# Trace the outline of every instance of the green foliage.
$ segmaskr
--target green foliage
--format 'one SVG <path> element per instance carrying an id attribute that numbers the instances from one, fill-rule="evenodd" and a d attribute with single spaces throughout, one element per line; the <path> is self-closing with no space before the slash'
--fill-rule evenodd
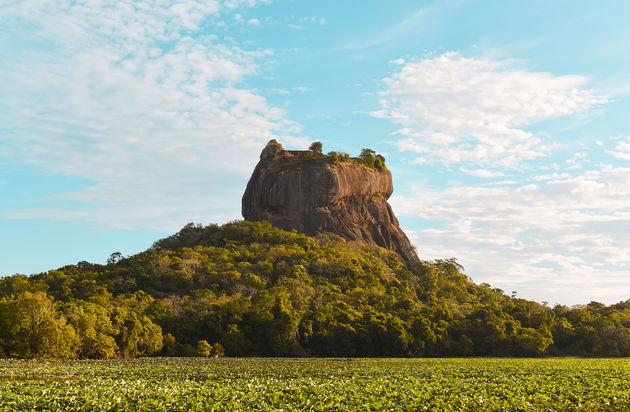
<path id="1" fill-rule="evenodd" d="M 385 164 L 385 158 L 381 154 L 377 154 L 374 150 L 367 148 L 363 148 L 358 159 L 361 165 L 369 169 L 384 170 L 388 170 Z"/>
<path id="2" fill-rule="evenodd" d="M 224 349 L 218 342 L 213 345 L 209 344 L 206 340 L 199 340 L 196 347 L 196 352 L 197 356 L 204 357 L 220 357 L 224 356 Z"/>
<path id="3" fill-rule="evenodd" d="M 119 348 L 115 341 L 114 336 L 118 335 L 118 331 L 112 324 L 111 318 L 112 312 L 105 307 L 88 301 L 76 301 L 68 303 L 63 306 L 62 311 L 76 331 L 80 339 L 80 345 L 77 351 L 77 355 L 82 358 L 107 359 L 115 357 Z"/>
<path id="4" fill-rule="evenodd" d="M 277 141 L 275 139 L 271 139 L 261 154 L 262 159 L 270 159 L 277 158 L 278 154 L 283 150 L 284 150 L 282 145 Z"/>
<path id="5" fill-rule="evenodd" d="M 25 291 L 7 298 L 3 298 L 0 302 L 0 323 L 2 327 L 0 341 L 3 347 L 3 352 L 11 356 L 26 358 L 48 359 L 55 358 L 67 359 L 76 357 L 76 348 L 79 342 L 76 332 L 72 326 L 68 324 L 66 318 L 56 313 L 56 305 L 45 292 L 34 292 Z"/>
<path id="6" fill-rule="evenodd" d="M 374 150 L 366 148 L 363 148 L 359 157 L 362 163 L 369 168 L 374 168 L 375 166 L 375 154 Z"/>
<path id="7" fill-rule="evenodd" d="M 284 150 L 284 149 L 281 143 L 279 143 L 276 139 L 272 139 L 267 143 L 268 147 L 269 145 L 274 146 L 278 149 L 280 150 Z"/>
<path id="8" fill-rule="evenodd" d="M 199 340 L 197 344 L 196 349 L 197 355 L 201 357 L 209 357 L 211 356 L 213 347 L 205 340 Z"/>
<path id="9" fill-rule="evenodd" d="M 107 260 L 107 264 L 114 264 L 121 260 L 123 257 L 121 253 L 122 252 L 113 252 Z"/>
<path id="10" fill-rule="evenodd" d="M 464 411 L 630 411 L 630 364 L 624 359 L 383 359 L 283 359 L 253 358 L 212 361 L 202 358 L 161 358 L 129 361 L 51 362 L 0 360 L 0 404 L 3 410 L 196 410 L 279 410 L 292 411 L 315 410 L 353 411 L 357 410 Z"/>
<path id="11" fill-rule="evenodd" d="M 0 279 L 0 356 L 31 358 L 130 358 L 155 355 L 194 356 L 225 353 L 229 356 L 427 356 L 532 356 L 557 355 L 630 356 L 630 301 L 608 306 L 595 303 L 573 308 L 548 306 L 510 296 L 485 284 L 474 285 L 454 258 L 420 263 L 407 269 L 393 252 L 353 243 L 331 234 L 320 234 L 315 238 L 274 228 L 269 223 L 236 221 L 220 226 L 187 225 L 177 234 L 161 240 L 145 252 L 101 266 L 83 262 L 29 277 L 18 275 Z M 205 341 L 213 350 L 198 346 Z"/>
<path id="12" fill-rule="evenodd" d="M 385 159 L 383 155 L 377 154 L 375 157 L 375 162 L 374 164 L 376 169 L 381 170 L 387 170 L 387 168 L 385 164 Z"/>
<path id="13" fill-rule="evenodd" d="M 323 146 L 321 142 L 320 141 L 316 141 L 311 144 L 309 148 L 310 151 L 321 154 L 323 149 Z"/>
<path id="14" fill-rule="evenodd" d="M 332 152 L 329 152 L 327 156 L 328 156 L 331 161 L 333 165 L 338 166 L 340 163 L 340 158 L 338 153 L 334 151 L 330 151 Z"/>

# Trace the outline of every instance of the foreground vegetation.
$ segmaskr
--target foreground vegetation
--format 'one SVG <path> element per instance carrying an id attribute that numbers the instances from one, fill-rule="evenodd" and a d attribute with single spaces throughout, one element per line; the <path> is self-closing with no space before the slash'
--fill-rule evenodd
<path id="1" fill-rule="evenodd" d="M 630 356 L 630 300 L 609 307 L 595 302 L 580 307 L 548 306 L 510 296 L 486 284 L 476 285 L 463 272 L 455 260 L 421 262 L 411 269 L 403 266 L 394 252 L 345 241 L 329 233 L 313 238 L 293 232 L 282 231 L 265 223 L 239 222 L 201 227 L 190 224 L 177 234 L 160 241 L 143 253 L 126 258 L 114 253 L 106 266 L 83 262 L 29 277 L 17 275 L 0 279 L 0 357 L 51 359 L 56 358 L 132 358 L 144 356 L 247 356 L 356 356 L 366 357 L 513 356 L 569 355 L 590 356 Z"/>
<path id="2" fill-rule="evenodd" d="M 315 359 L 242 359 L 154 358 L 134 361 L 81 361 L 49 362 L 6 360 L 0 362 L 0 408 L 4 410 L 165 410 L 250 410 L 514 410 L 529 411 L 554 410 L 630 410 L 630 365 L 626 360 L 614 359 Z"/>

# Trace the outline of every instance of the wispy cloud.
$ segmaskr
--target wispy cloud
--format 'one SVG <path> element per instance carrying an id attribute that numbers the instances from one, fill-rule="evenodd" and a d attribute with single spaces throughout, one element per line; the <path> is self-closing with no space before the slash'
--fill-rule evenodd
<path id="1" fill-rule="evenodd" d="M 324 17 L 318 16 L 310 16 L 308 17 L 303 17 L 298 20 L 302 23 L 309 24 L 314 24 L 322 26 L 326 24 L 326 20 Z"/>
<path id="2" fill-rule="evenodd" d="M 385 118 L 402 127 L 396 133 L 404 137 L 396 143 L 401 150 L 411 150 L 422 155 L 423 160 L 472 165 L 502 167 L 514 167 L 525 161 L 543 156 L 550 152 L 551 147 L 524 128 L 540 121 L 584 111 L 597 104 L 605 103 L 606 99 L 593 90 L 582 88 L 588 79 L 582 76 L 554 76 L 549 73 L 530 72 L 508 69 L 506 63 L 467 58 L 454 51 L 442 55 L 398 64 L 398 70 L 390 77 L 383 80 L 387 88 L 381 95 L 381 109 L 371 113 L 374 117 Z"/>
<path id="3" fill-rule="evenodd" d="M 425 32 L 434 24 L 433 21 L 436 14 L 440 13 L 444 4 L 430 7 L 423 7 L 416 10 L 400 21 L 385 30 L 379 32 L 375 35 L 369 38 L 344 44 L 340 46 L 341 49 L 352 50 L 363 50 L 390 44 L 405 38 L 411 35 L 417 35 L 422 32 Z"/>
<path id="4" fill-rule="evenodd" d="M 466 174 L 471 176 L 485 178 L 492 178 L 501 177 L 505 176 L 505 174 L 501 172 L 492 170 L 484 169 L 472 169 L 460 168 L 461 171 Z"/>
<path id="5" fill-rule="evenodd" d="M 392 198 L 395 211 L 402 216 L 413 216 L 431 221 L 430 228 L 414 233 L 420 254 L 424 258 L 444 258 L 447 249 L 449 256 L 457 257 L 477 282 L 485 281 L 499 287 L 516 289 L 522 296 L 536 296 L 551 302 L 584 303 L 590 300 L 598 300 L 610 303 L 625 299 L 630 286 L 630 187 L 630 168 L 605 165 L 573 175 L 558 174 L 534 177 L 535 183 L 488 187 L 483 185 L 447 188 L 444 192 L 417 187 L 416 195 Z"/>
<path id="6" fill-rule="evenodd" d="M 619 143 L 615 146 L 615 150 L 611 150 L 605 151 L 609 154 L 618 159 L 629 161 L 630 159 L 630 136 L 626 140 Z"/>
<path id="7" fill-rule="evenodd" d="M 246 7 L 253 7 L 260 4 L 268 4 L 272 3 L 272 0 L 224 0 L 223 5 L 228 9 L 236 9 Z"/>
<path id="8" fill-rule="evenodd" d="M 231 10 L 256 5 L 256 1 L 232 1 L 222 3 L 217 1 L 185 1 L 172 5 L 161 2 L 65 2 L 23 1 L 4 8 L 0 23 L 12 27 L 14 38 L 24 44 L 23 48 L 1 50 L 0 69 L 0 121 L 9 132 L 2 135 L 2 153 L 13 160 L 38 166 L 52 173 L 79 176 L 91 179 L 95 184 L 81 191 L 62 195 L 76 206 L 61 210 L 10 211 L 11 216 L 63 218 L 79 218 L 119 227 L 146 227 L 171 230 L 190 220 L 203 221 L 226 219 L 225 210 L 239 210 L 240 190 L 263 144 L 273 136 L 302 144 L 291 135 L 300 129 L 284 117 L 284 113 L 254 91 L 239 87 L 243 79 L 257 73 L 259 64 L 273 54 L 270 50 L 243 50 L 202 32 L 201 27 Z M 23 21 L 22 29 L 8 23 L 16 19 Z"/>

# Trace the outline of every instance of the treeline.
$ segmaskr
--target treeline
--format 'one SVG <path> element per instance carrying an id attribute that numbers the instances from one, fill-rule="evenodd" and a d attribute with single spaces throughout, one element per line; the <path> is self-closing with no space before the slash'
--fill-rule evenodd
<path id="1" fill-rule="evenodd" d="M 584 356 L 630 356 L 630 300 L 609 307 L 595 302 L 580 307 L 551 307 L 509 296 L 486 284 L 474 285 L 454 259 L 420 263 L 408 271 L 393 252 L 346 241 L 332 234 L 322 234 L 315 238 L 276 229 L 267 223 L 236 222 L 220 226 L 186 225 L 179 233 L 155 243 L 151 249 L 129 258 L 114 253 L 106 266 L 84 262 L 32 276 L 16 275 L 0 279 L 0 356 L 28 358 L 99 358 L 153 356 L 209 356 L 225 354 L 231 356 L 511 356 L 573 355 Z"/>

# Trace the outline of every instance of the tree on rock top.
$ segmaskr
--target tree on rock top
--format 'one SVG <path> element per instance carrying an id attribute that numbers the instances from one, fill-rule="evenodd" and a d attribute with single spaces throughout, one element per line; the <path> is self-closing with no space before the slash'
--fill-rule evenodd
<path id="1" fill-rule="evenodd" d="M 317 153 L 322 153 L 323 147 L 322 143 L 319 141 L 315 141 L 317 142 L 314 142 L 310 145 L 309 150 L 310 150 Z"/>

